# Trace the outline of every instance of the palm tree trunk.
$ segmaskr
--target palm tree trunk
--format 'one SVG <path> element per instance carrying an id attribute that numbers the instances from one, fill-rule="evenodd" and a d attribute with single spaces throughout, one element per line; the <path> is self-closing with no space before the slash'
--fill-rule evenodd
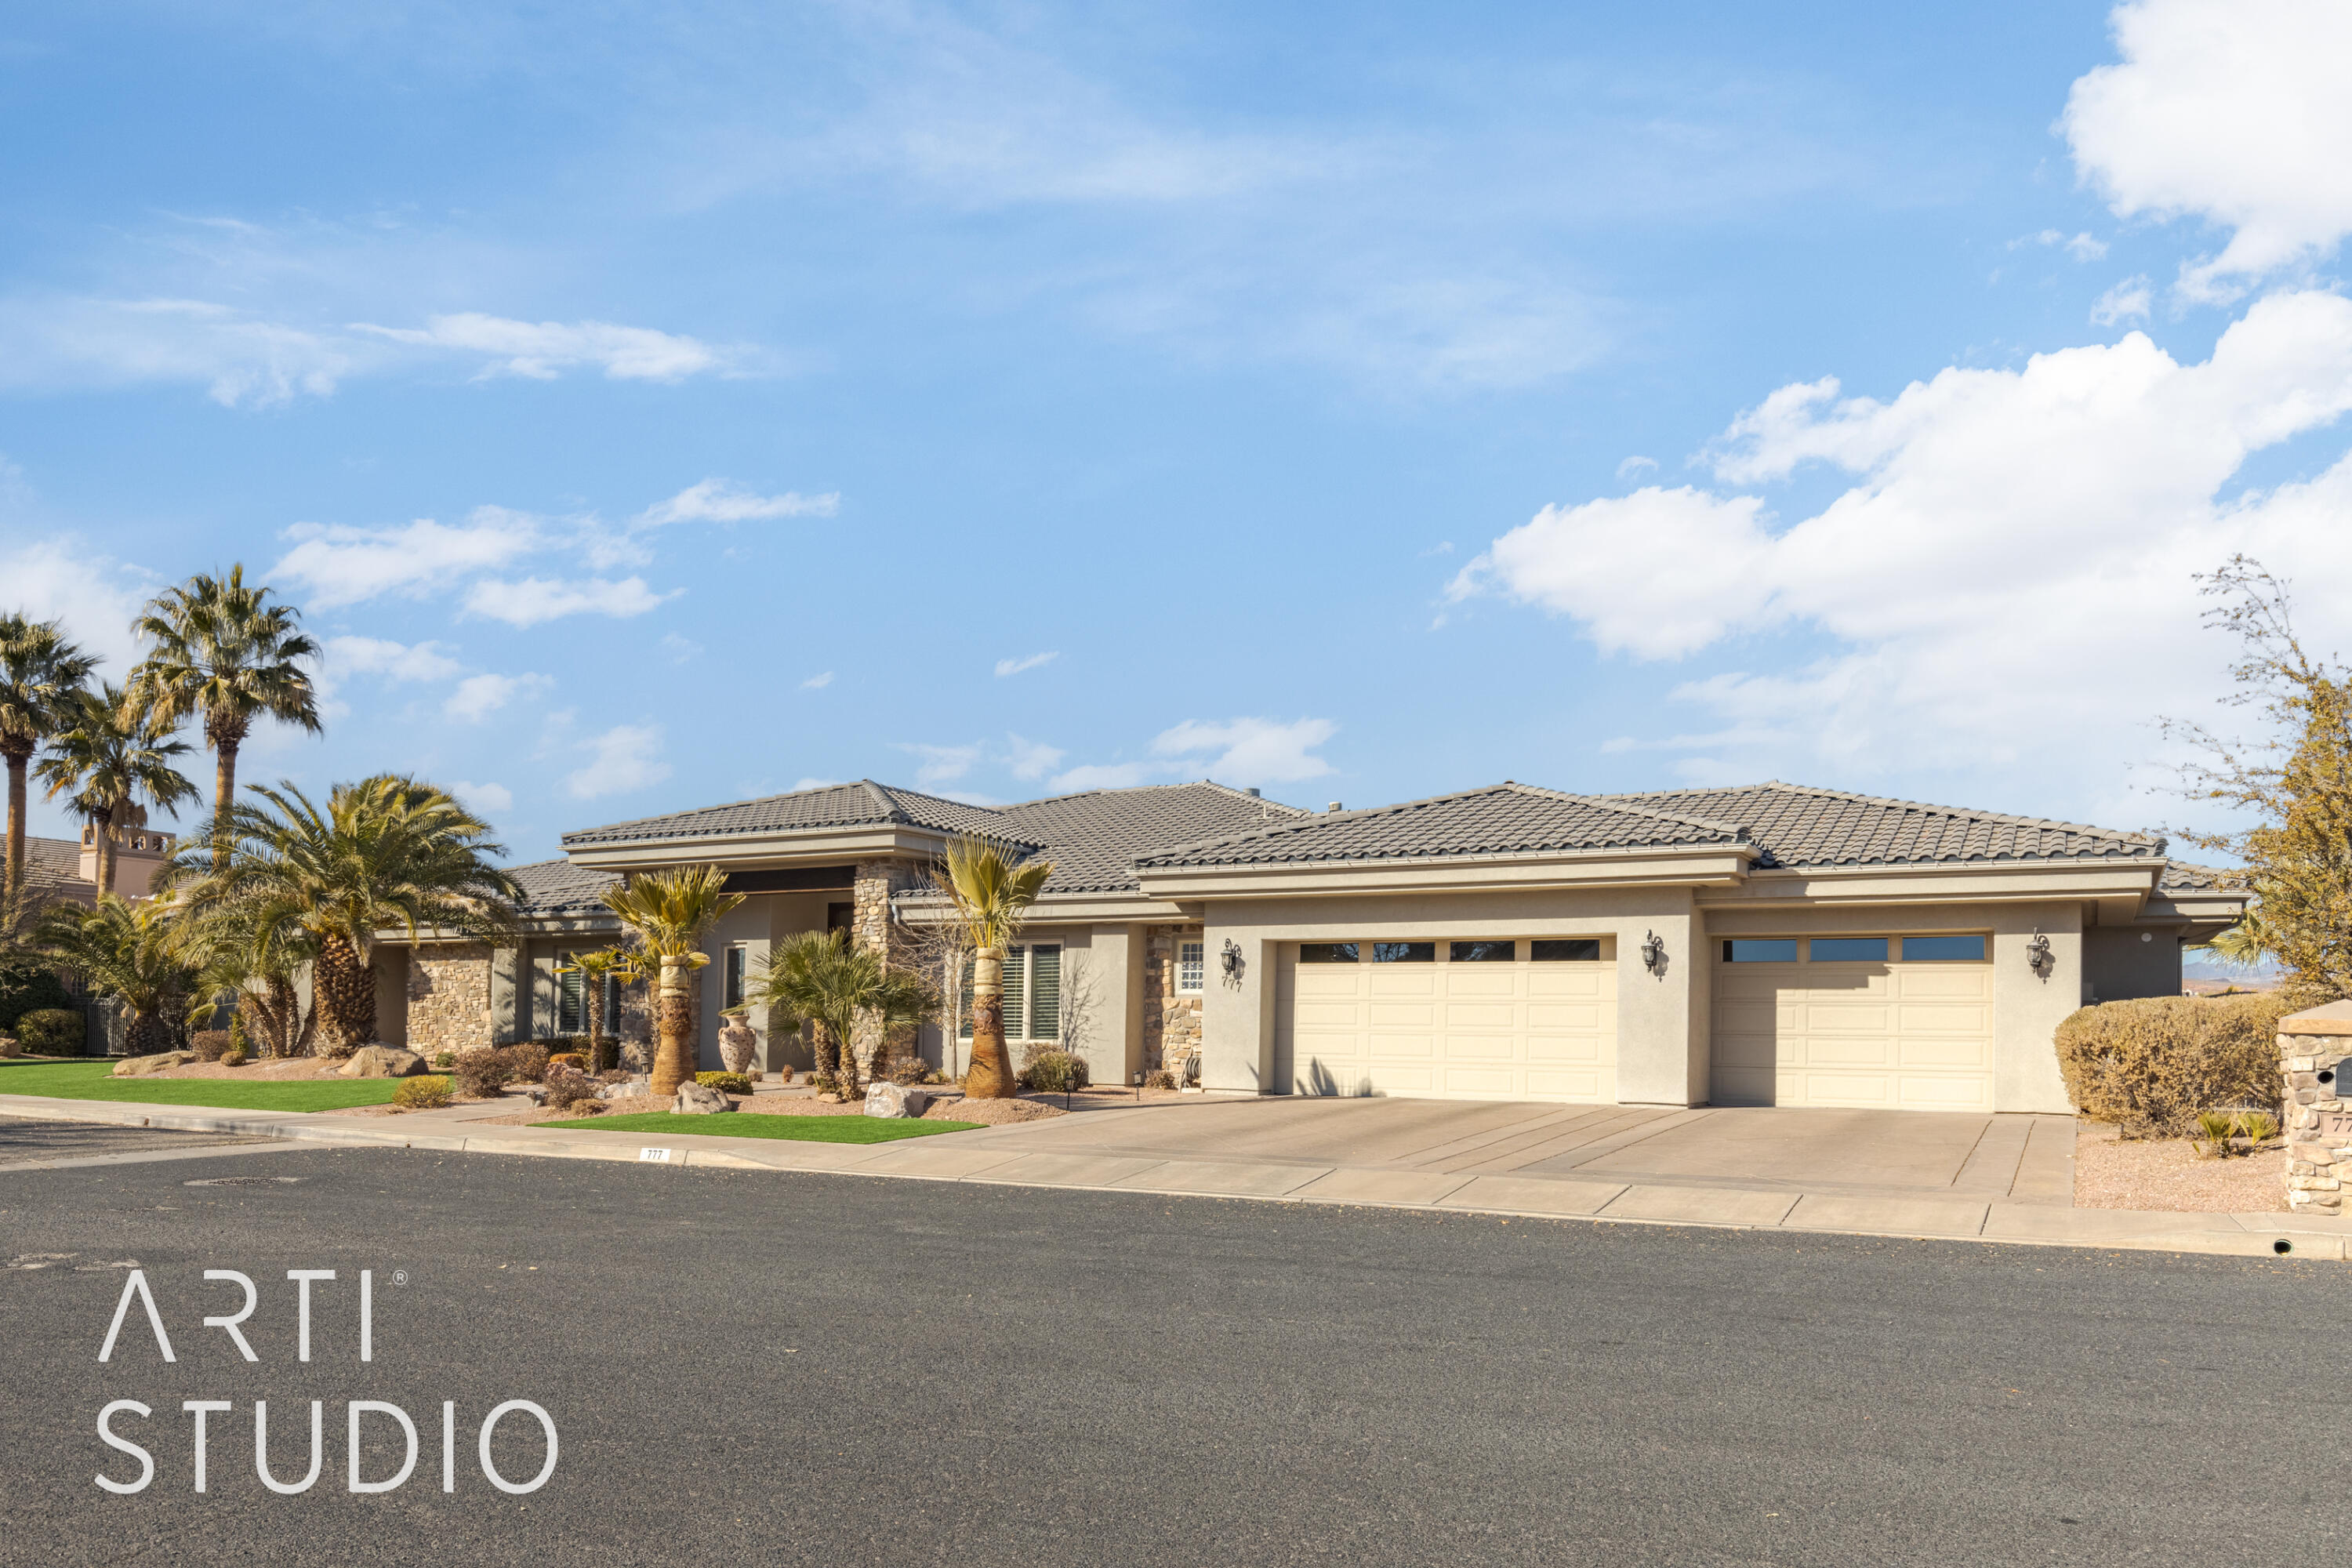
<path id="1" fill-rule="evenodd" d="M 216 872 L 226 870 L 229 859 L 231 840 L 228 826 L 228 814 L 235 802 L 236 777 L 239 742 L 234 738 L 215 734 L 213 738 L 216 754 L 215 860 Z"/>
<path id="2" fill-rule="evenodd" d="M 112 829 L 113 811 L 110 808 L 104 814 L 93 816 L 92 825 L 96 840 L 97 864 L 97 887 L 100 893 L 115 891 L 116 849 Z"/>
<path id="3" fill-rule="evenodd" d="M 26 847 L 26 827 L 27 809 L 26 772 L 30 752 L 20 754 L 13 749 L 6 752 L 7 789 L 5 888 L 5 896 L 12 900 L 22 885 Z"/>
<path id="4" fill-rule="evenodd" d="M 649 1089 L 654 1096 L 675 1096 L 679 1084 L 693 1076 L 695 1041 L 688 991 L 693 972 L 677 959 L 666 956 L 661 960 L 656 1014 L 656 1048 Z"/>
<path id="5" fill-rule="evenodd" d="M 125 1049 L 128 1056 L 135 1057 L 157 1054 L 170 1048 L 170 1028 L 158 1011 L 140 1012 L 133 1011 L 125 1032 Z"/>
<path id="6" fill-rule="evenodd" d="M 1013 1098 L 1017 1088 L 1004 1037 L 1003 1012 L 1003 953 L 999 948 L 978 949 L 974 955 L 972 991 L 973 1026 L 971 1062 L 964 1089 L 968 1097 L 977 1100 Z"/>
<path id="7" fill-rule="evenodd" d="M 338 931 L 322 936 L 313 970 L 314 990 L 326 1029 L 328 1055 L 346 1056 L 373 1038 L 374 1032 L 374 979 L 372 970 L 350 939 Z"/>
<path id="8" fill-rule="evenodd" d="M 586 1055 L 588 1070 L 592 1075 L 603 1071 L 604 1067 L 603 1053 L 604 977 L 600 973 L 582 976 L 588 988 L 586 1002 L 588 1045 Z"/>

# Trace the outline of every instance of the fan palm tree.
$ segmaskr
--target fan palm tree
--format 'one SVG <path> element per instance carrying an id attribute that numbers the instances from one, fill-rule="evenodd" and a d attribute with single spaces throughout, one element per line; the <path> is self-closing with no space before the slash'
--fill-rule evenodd
<path id="1" fill-rule="evenodd" d="M 404 927 L 412 942 L 423 932 L 497 944 L 511 941 L 521 889 L 490 858 L 505 853 L 485 823 L 440 789 L 407 775 L 383 774 L 333 788 L 323 808 L 289 782 L 249 791 L 266 805 L 236 805 L 226 825 L 208 824 L 204 839 L 184 847 L 159 874 L 168 887 L 187 889 L 187 907 L 196 919 L 252 918 L 257 910 L 275 909 L 312 945 L 312 987 L 327 1051 L 341 1056 L 368 1042 L 374 1034 L 375 983 L 369 958 L 376 932 Z M 226 860 L 212 864 L 208 852 L 225 842 Z"/>
<path id="2" fill-rule="evenodd" d="M 95 909 L 64 905 L 51 910 L 41 923 L 42 947 L 57 963 L 80 975 L 94 992 L 118 999 L 131 1015 L 125 1039 L 131 1056 L 147 1055 L 169 1048 L 171 1032 L 164 1012 L 188 995 L 194 978 L 183 955 L 170 900 L 157 899 L 133 905 L 110 893 L 100 893 Z"/>
<path id="3" fill-rule="evenodd" d="M 19 613 L 0 616 L 0 758 L 5 761 L 7 778 L 5 879 L 0 880 L 0 899 L 16 900 L 24 879 L 27 766 L 36 751 L 68 724 L 83 685 L 98 662 L 65 637 L 58 622 L 35 622 Z"/>
<path id="4" fill-rule="evenodd" d="M 1003 1013 L 1003 963 L 1005 952 L 1017 939 L 1027 914 L 1055 867 L 1041 859 L 1017 861 L 1010 847 L 982 837 L 961 837 L 950 844 L 942 865 L 934 870 L 933 880 L 950 900 L 954 919 L 972 952 L 972 1045 L 965 1093 L 974 1099 L 1012 1098 L 1018 1090 L 1004 1037 Z"/>
<path id="5" fill-rule="evenodd" d="M 240 563 L 224 579 L 202 574 L 157 596 L 133 624 L 134 634 L 152 645 L 130 680 L 129 700 L 167 726 L 201 714 L 205 741 L 215 755 L 215 826 L 216 868 L 227 865 L 238 752 L 257 717 L 268 716 L 318 733 L 320 725 L 312 680 L 299 661 L 319 656 L 318 644 L 299 630 L 299 613 L 289 605 L 269 603 L 269 588 L 244 585 Z"/>
<path id="6" fill-rule="evenodd" d="M 601 901 L 637 936 L 645 957 L 653 961 L 658 973 L 656 1009 L 656 1049 L 649 1088 L 654 1096 L 675 1095 L 679 1083 L 692 1075 L 696 1056 L 694 1013 L 688 992 L 688 975 L 709 962 L 699 950 L 703 938 L 717 921 L 743 902 L 745 895 L 724 892 L 725 874 L 714 865 L 641 874 L 604 891 Z"/>
<path id="7" fill-rule="evenodd" d="M 589 1071 L 598 1072 L 612 1065 L 605 1060 L 604 994 L 608 978 L 628 985 L 645 977 L 637 953 L 616 946 L 572 954 L 570 963 L 557 965 L 558 975 L 580 973 L 584 987 L 587 1032 L 589 1039 Z"/>
<path id="8" fill-rule="evenodd" d="M 142 822 L 147 805 L 167 812 L 201 797 L 194 784 L 173 766 L 173 760 L 190 752 L 188 743 L 172 738 L 172 729 L 127 703 L 121 689 L 103 683 L 95 693 L 85 689 L 77 695 L 72 725 L 49 741 L 49 754 L 34 769 L 51 798 L 72 790 L 73 808 L 93 825 L 97 852 L 97 887 L 103 891 L 114 891 L 117 833 Z"/>
<path id="9" fill-rule="evenodd" d="M 861 1017 L 877 1023 L 884 1039 L 894 1027 L 921 1023 L 938 1016 L 939 999 L 930 987 L 912 972 L 888 970 L 878 950 L 849 942 L 846 931 L 812 931 L 795 934 L 772 949 L 764 968 L 752 976 L 748 997 L 796 1019 L 812 1019 L 820 1026 L 818 1069 L 834 1077 L 838 1092 L 854 1099 L 862 1093 L 861 1068 L 855 1044 L 855 1031 Z"/>

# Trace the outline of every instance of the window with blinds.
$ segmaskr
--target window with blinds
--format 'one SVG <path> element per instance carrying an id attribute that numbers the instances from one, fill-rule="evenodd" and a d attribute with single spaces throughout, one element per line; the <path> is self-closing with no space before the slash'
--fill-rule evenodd
<path id="1" fill-rule="evenodd" d="M 1060 973 L 1062 948 L 1058 943 L 1008 948 L 1003 962 L 1003 1011 L 1007 1039 L 1052 1040 L 1060 1037 Z M 974 963 L 967 957 L 963 968 L 958 1037 L 968 1041 L 973 1037 L 971 1000 Z"/>
<path id="2" fill-rule="evenodd" d="M 580 954 L 575 951 L 563 951 L 555 955 L 557 963 L 554 1032 L 561 1035 L 583 1035 L 588 1027 L 586 976 L 573 968 L 569 973 L 561 972 L 575 963 Z M 620 1019 L 620 980 L 609 974 L 604 978 L 604 1027 L 608 1037 L 617 1032 Z"/>

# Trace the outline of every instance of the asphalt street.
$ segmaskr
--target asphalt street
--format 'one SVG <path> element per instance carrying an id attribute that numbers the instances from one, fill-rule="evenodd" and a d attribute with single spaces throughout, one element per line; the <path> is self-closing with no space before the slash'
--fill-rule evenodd
<path id="1" fill-rule="evenodd" d="M 1750 1233 L 385 1150 L 301 1150 L 0 1173 L 0 1559 L 9 1563 L 2086 1563 L 2342 1558 L 2352 1532 L 2352 1479 L 2312 1459 L 2346 1432 L 2352 1266 Z M 476 1457 L 481 1418 L 515 1399 L 543 1405 L 561 1435 L 555 1472 L 533 1493 L 496 1490 Z M 346 1401 L 395 1403 L 420 1429 L 415 1472 L 395 1491 L 347 1490 Z M 276 1476 L 301 1479 L 310 1400 L 325 1402 L 320 1479 L 309 1491 L 278 1496 L 255 1476 L 252 1405 L 265 1400 Z M 135 1300 L 108 1363 L 98 1356 L 132 1266 L 149 1281 L 177 1359 L 166 1363 Z M 93 1479 L 137 1479 L 141 1461 L 99 1441 L 99 1411 L 116 1399 L 149 1405 L 113 1427 L 153 1454 L 152 1483 L 118 1497 Z M 493 1464 L 527 1481 L 545 1455 L 535 1418 L 517 1411 L 495 1427 Z M 362 1479 L 390 1476 L 405 1447 L 391 1416 L 365 1415 Z M 201 1318 L 235 1312 L 242 1289 L 205 1269 L 248 1274 L 260 1304 L 243 1326 L 257 1363 Z M 208 1420 L 207 1491 L 192 1490 L 189 1399 L 229 1402 Z M 297 1361 L 296 1269 L 334 1269 L 312 1289 L 310 1361 Z M 358 1272 L 371 1271 L 373 1360 L 358 1359 Z M 442 1402 L 454 1402 L 454 1492 L 442 1491 Z"/>

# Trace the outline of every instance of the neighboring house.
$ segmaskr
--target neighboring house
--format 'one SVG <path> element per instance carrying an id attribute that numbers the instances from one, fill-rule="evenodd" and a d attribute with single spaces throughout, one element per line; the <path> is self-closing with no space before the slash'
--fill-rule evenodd
<path id="1" fill-rule="evenodd" d="M 1370 810 L 1306 812 L 1210 783 L 1099 791 L 1000 807 L 973 805 L 864 781 L 567 834 L 564 859 L 518 868 L 531 893 L 526 942 L 510 952 L 386 943 L 385 1035 L 430 1050 L 572 1030 L 578 994 L 553 973 L 562 951 L 619 937 L 595 895 L 631 871 L 713 862 L 750 898 L 712 933 L 703 981 L 703 1059 L 715 1066 L 718 1018 L 776 941 L 798 930 L 844 928 L 904 963 L 947 912 L 928 869 L 954 835 L 988 834 L 1055 864 L 1022 947 L 1007 958 L 1006 1026 L 1016 1053 L 1055 1040 L 1087 1056 L 1098 1080 L 1126 1082 L 1195 1054 L 1205 1088 L 1286 1094 L 1367 1094 L 1653 1105 L 1770 1104 L 1969 1110 L 2065 1110 L 2052 1032 L 2082 1002 L 2180 994 L 2180 949 L 2235 921 L 2247 899 L 2144 835 L 1784 784 L 1580 796 L 1513 783 Z M 923 1053 L 952 1069 L 961 1065 L 965 1032 L 952 1021 L 923 1033 Z M 764 1062 L 805 1062 L 801 1043 L 764 1037 Z M 642 986 L 634 990 L 624 1032 L 644 1037 Z"/>
<path id="2" fill-rule="evenodd" d="M 26 862 L 29 878 L 54 894 L 89 907 L 95 907 L 98 857 L 94 829 L 86 826 L 79 841 L 27 836 L 26 842 Z M 123 833 L 116 845 L 114 891 L 127 900 L 149 897 L 155 875 L 173 851 L 174 835 L 141 828 Z"/>

